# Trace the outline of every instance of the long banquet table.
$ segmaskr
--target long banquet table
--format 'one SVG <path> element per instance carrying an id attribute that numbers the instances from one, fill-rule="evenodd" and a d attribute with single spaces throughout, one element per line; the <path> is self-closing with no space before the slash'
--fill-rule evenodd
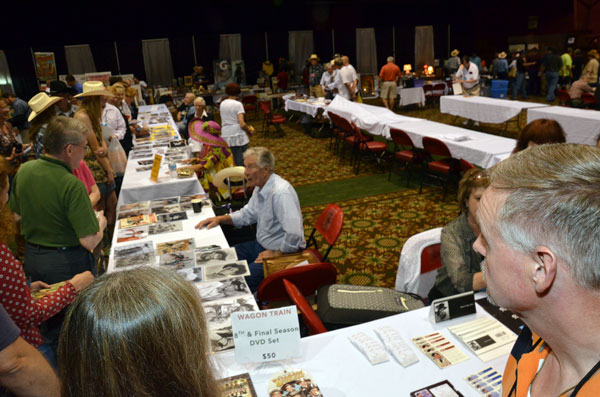
<path id="1" fill-rule="evenodd" d="M 440 99 L 440 109 L 441 113 L 447 113 L 456 116 L 462 117 L 480 122 L 499 124 L 504 123 L 519 115 L 523 109 L 540 108 L 549 106 L 544 104 L 531 102 L 515 101 L 478 96 L 471 96 L 467 97 L 460 95 L 442 96 Z"/>
<path id="2" fill-rule="evenodd" d="M 567 142 L 591 145 L 596 145 L 600 136 L 600 112 L 598 111 L 556 106 L 541 108 L 529 109 L 527 113 L 527 121 L 528 123 L 537 119 L 544 118 L 555 120 L 561 125 L 565 132 Z"/>
<path id="3" fill-rule="evenodd" d="M 470 320 L 490 315 L 478 305 L 476 314 L 437 324 L 431 324 L 428 319 L 428 307 L 370 322 L 301 339 L 302 356 L 295 359 L 257 364 L 237 364 L 233 351 L 214 355 L 213 359 L 221 378 L 247 372 L 250 374 L 258 396 L 267 396 L 267 382 L 273 374 L 286 369 L 302 369 L 310 373 L 326 397 L 357 396 L 407 396 L 411 392 L 446 379 L 450 381 L 456 389 L 468 397 L 476 397 L 481 395 L 465 381 L 465 377 L 491 366 L 502 374 L 511 345 L 505 346 L 505 355 L 486 363 L 477 358 L 467 347 L 454 337 L 447 327 L 457 325 Z M 358 332 L 363 332 L 377 340 L 374 329 L 386 325 L 393 327 L 410 347 L 420 360 L 416 363 L 404 368 L 395 359 L 390 357 L 390 361 L 373 366 L 351 343 L 347 337 Z M 412 338 L 439 331 L 469 356 L 468 360 L 443 369 L 439 368 L 411 342 Z"/>

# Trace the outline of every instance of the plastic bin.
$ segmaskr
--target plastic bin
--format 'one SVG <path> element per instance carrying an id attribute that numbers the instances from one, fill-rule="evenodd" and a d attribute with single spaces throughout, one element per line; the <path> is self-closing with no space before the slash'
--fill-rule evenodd
<path id="1" fill-rule="evenodd" d="M 508 91 L 508 87 L 502 88 L 494 88 L 493 85 L 490 91 L 490 97 L 495 98 L 500 98 L 502 99 L 507 97 Z"/>
<path id="2" fill-rule="evenodd" d="M 508 80 L 492 80 L 491 83 L 491 88 L 492 90 L 497 89 L 504 89 L 504 90 L 508 89 Z"/>

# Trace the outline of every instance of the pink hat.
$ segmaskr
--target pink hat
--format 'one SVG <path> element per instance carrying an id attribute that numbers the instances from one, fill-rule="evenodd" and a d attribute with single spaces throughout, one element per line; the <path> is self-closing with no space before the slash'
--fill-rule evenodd
<path id="1" fill-rule="evenodd" d="M 199 118 L 194 118 L 189 123 L 188 130 L 190 138 L 205 145 L 225 147 L 227 146 L 226 142 L 220 137 L 221 131 L 220 125 L 214 121 L 206 121 L 206 122 Z"/>

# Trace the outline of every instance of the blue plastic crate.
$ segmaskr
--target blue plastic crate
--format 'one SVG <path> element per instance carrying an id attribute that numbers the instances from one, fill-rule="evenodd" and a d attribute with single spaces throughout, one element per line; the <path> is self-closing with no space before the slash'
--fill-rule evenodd
<path id="1" fill-rule="evenodd" d="M 497 89 L 507 89 L 508 87 L 508 80 L 492 80 L 491 82 L 491 86 L 492 90 Z"/>
<path id="2" fill-rule="evenodd" d="M 490 91 L 490 97 L 495 98 L 506 98 L 508 94 L 508 87 L 499 89 L 492 87 Z"/>

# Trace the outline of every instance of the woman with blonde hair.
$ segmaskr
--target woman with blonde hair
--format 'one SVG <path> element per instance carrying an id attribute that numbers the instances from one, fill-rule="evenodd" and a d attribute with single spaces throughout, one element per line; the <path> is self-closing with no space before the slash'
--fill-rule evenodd
<path id="1" fill-rule="evenodd" d="M 208 339 L 204 312 L 196 288 L 177 274 L 166 270 L 151 268 L 139 268 L 132 270 L 107 274 L 101 277 L 81 294 L 72 305 L 63 327 L 59 349 L 59 375 L 62 386 L 62 396 L 110 397 L 127 396 L 177 396 L 210 397 L 220 395 L 208 352 Z"/>
<path id="2" fill-rule="evenodd" d="M 102 82 L 94 81 L 89 81 L 84 83 L 83 88 L 83 93 L 75 96 L 81 99 L 81 104 L 77 112 L 75 113 L 74 118 L 81 121 L 87 126 L 88 130 L 87 138 L 88 146 L 84 159 L 92 173 L 100 191 L 101 197 L 98 207 L 99 211 L 104 209 L 108 224 L 108 230 L 112 230 L 115 222 L 116 209 L 117 199 L 115 191 L 115 175 L 109 161 L 107 147 L 102 135 L 101 119 L 107 96 L 114 96 L 111 92 L 104 89 Z"/>

